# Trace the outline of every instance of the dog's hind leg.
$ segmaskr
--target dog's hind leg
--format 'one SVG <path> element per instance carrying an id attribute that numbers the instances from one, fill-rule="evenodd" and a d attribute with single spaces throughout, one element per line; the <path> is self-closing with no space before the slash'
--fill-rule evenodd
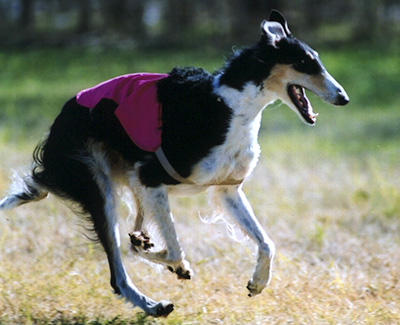
<path id="1" fill-rule="evenodd" d="M 271 273 L 272 263 L 275 252 L 275 246 L 262 227 L 255 215 L 240 186 L 230 186 L 224 187 L 215 187 L 211 194 L 214 194 L 213 198 L 217 200 L 219 205 L 239 224 L 241 228 L 258 246 L 258 261 L 252 278 L 249 282 L 247 288 L 249 291 L 249 296 L 253 296 L 259 294 L 268 284 L 271 278 Z"/>
<path id="2" fill-rule="evenodd" d="M 68 156 L 53 156 L 51 165 L 59 174 L 52 174 L 53 169 L 44 168 L 38 176 L 49 181 L 52 185 L 56 194 L 62 194 L 62 196 L 80 204 L 84 213 L 88 214 L 93 223 L 93 228 L 107 255 L 111 277 L 111 284 L 116 294 L 120 295 L 135 306 L 141 308 L 147 315 L 158 316 L 167 316 L 173 309 L 173 304 L 167 301 L 163 301 L 157 302 L 146 296 L 137 289 L 131 280 L 124 267 L 120 251 L 120 240 L 116 212 L 114 194 L 114 190 L 107 161 L 101 153 L 96 156 L 96 152 L 89 154 L 81 151 L 82 155 L 79 160 Z M 62 170 L 58 168 L 62 163 L 69 167 Z"/>
<path id="3" fill-rule="evenodd" d="M 94 180 L 97 186 L 91 189 L 88 188 L 90 195 L 85 205 L 91 216 L 94 224 L 94 228 L 106 252 L 109 264 L 111 276 L 111 284 L 116 293 L 121 295 L 135 306 L 139 307 L 149 315 L 157 317 L 160 316 L 167 316 L 173 309 L 173 304 L 167 301 L 156 302 L 143 294 L 136 288 L 126 271 L 122 261 L 120 250 L 120 237 L 116 214 L 114 191 L 108 166 L 104 160 L 100 161 L 95 159 L 92 164 L 90 170 L 94 177 Z"/>
<path id="4" fill-rule="evenodd" d="M 143 258 L 147 260 L 165 265 L 171 271 L 177 274 L 179 279 L 190 279 L 193 274 L 189 263 L 186 259 L 178 240 L 174 225 L 174 221 L 169 207 L 167 189 L 163 186 L 155 188 L 146 187 L 138 185 L 134 187 L 135 195 L 137 196 L 139 208 L 138 209 L 140 217 L 155 221 L 157 225 L 166 247 L 156 252 L 152 251 L 153 244 L 150 241 L 149 237 L 140 230 L 140 228 L 135 228 L 135 232 L 130 234 L 132 247 L 133 251 Z M 137 222 L 136 227 L 142 224 Z"/>

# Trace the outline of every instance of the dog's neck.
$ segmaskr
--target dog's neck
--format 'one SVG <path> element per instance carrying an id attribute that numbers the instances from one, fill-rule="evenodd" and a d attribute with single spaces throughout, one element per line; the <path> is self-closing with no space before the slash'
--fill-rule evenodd
<path id="1" fill-rule="evenodd" d="M 269 90 L 265 82 L 261 86 L 257 86 L 254 82 L 250 81 L 245 84 L 241 90 L 236 89 L 220 83 L 221 75 L 216 75 L 213 86 L 215 94 L 219 96 L 232 110 L 234 118 L 242 121 L 242 123 L 248 124 L 252 123 L 263 109 L 277 99 L 275 92 Z"/>

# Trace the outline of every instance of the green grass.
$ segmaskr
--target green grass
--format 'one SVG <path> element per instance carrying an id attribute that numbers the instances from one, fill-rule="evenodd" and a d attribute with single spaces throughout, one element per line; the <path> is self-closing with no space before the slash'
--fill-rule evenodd
<path id="1" fill-rule="evenodd" d="M 254 173 L 245 184 L 245 190 L 261 222 L 278 247 L 271 286 L 258 297 L 248 299 L 245 286 L 255 264 L 254 247 L 249 241 L 241 244 L 229 240 L 224 224 L 206 225 L 198 219 L 198 214 L 206 218 L 213 213 L 205 195 L 186 198 L 173 198 L 171 204 L 183 248 L 195 271 L 195 278 L 183 284 L 167 271 L 162 272 L 134 258 L 129 251 L 127 234 L 134 222 L 123 204 L 119 209 L 121 218 L 122 250 L 128 271 L 139 288 L 155 299 L 167 299 L 175 302 L 176 310 L 165 320 L 146 318 L 138 309 L 133 309 L 110 293 L 107 262 L 103 251 L 84 237 L 83 222 L 54 198 L 0 214 L 0 323 L 49 324 L 279 324 L 283 323 L 326 324 L 391 324 L 400 322 L 400 268 L 398 264 L 400 253 L 400 94 L 397 88 L 399 84 L 400 58 L 396 53 L 383 53 L 379 50 L 352 49 L 348 50 L 320 50 L 320 55 L 328 69 L 348 91 L 352 101 L 348 106 L 335 108 L 310 95 L 315 110 L 321 114 L 315 127 L 307 127 L 286 107 L 277 103 L 265 110 L 260 137 L 262 156 Z M 145 53 L 138 51 L 73 49 L 69 50 L 35 50 L 24 52 L 7 51 L 0 53 L 0 193 L 6 192 L 13 169 L 29 164 L 31 153 L 37 141 L 48 128 L 64 102 L 79 90 L 119 74 L 141 71 L 168 72 L 173 65 L 197 65 L 212 71 L 222 65 L 223 55 L 212 50 L 186 52 L 167 51 Z"/>

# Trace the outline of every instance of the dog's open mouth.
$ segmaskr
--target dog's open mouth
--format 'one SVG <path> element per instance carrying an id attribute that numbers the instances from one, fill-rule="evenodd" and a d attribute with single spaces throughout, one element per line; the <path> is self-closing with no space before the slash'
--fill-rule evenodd
<path id="1" fill-rule="evenodd" d="M 288 90 L 288 92 L 289 96 L 303 118 L 306 122 L 310 124 L 314 124 L 318 115 L 314 113 L 311 105 L 307 97 L 306 98 L 305 90 L 303 87 L 296 85 L 289 85 Z"/>

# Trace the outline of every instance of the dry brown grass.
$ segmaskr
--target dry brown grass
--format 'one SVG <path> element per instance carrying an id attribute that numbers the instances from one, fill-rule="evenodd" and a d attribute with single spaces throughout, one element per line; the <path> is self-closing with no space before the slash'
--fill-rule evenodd
<path id="1" fill-rule="evenodd" d="M 354 156 L 338 154 L 328 150 L 316 150 L 319 138 L 293 138 L 277 135 L 271 138 L 263 138 L 263 156 L 253 176 L 246 182 L 245 189 L 257 215 L 278 247 L 271 286 L 259 296 L 249 299 L 245 287 L 255 263 L 254 246 L 249 242 L 237 243 L 228 238 L 224 224 L 206 225 L 197 217 L 199 212 L 204 218 L 212 214 L 205 195 L 188 198 L 173 198 L 172 205 L 182 245 L 195 271 L 193 281 L 181 282 L 167 271 L 158 272 L 156 268 L 134 258 L 129 251 L 127 234 L 133 217 L 121 218 L 124 259 L 133 280 L 142 291 L 156 299 L 167 299 L 174 302 L 176 309 L 167 319 L 157 320 L 143 317 L 140 311 L 117 299 L 111 292 L 105 255 L 99 247 L 85 238 L 84 223 L 59 201 L 52 197 L 42 202 L 21 207 L 10 212 L 0 212 L 0 323 L 81 323 L 85 324 L 136 323 L 195 324 L 338 324 L 387 324 L 400 323 L 400 267 L 398 261 L 400 254 L 400 181 L 398 173 L 400 158 L 399 149 L 382 150 L 377 153 Z M 29 161 L 31 147 L 22 150 L 4 146 L 0 156 L 0 192 L 4 193 L 9 183 L 10 167 Z M 121 217 L 128 215 L 128 210 L 123 204 L 120 208 Z"/>
<path id="2" fill-rule="evenodd" d="M 86 239 L 82 222 L 59 201 L 52 197 L 43 202 L 0 213 L 0 324 L 20 323 L 139 324 L 287 324 L 393 324 L 400 323 L 400 264 L 400 157 L 398 72 L 400 65 L 398 52 L 388 53 L 382 48 L 371 50 L 350 48 L 346 50 L 321 51 L 321 57 L 331 73 L 344 85 L 351 98 L 350 105 L 339 109 L 325 109 L 323 104 L 310 96 L 315 109 L 321 113 L 315 128 L 307 128 L 285 107 L 264 112 L 261 144 L 263 156 L 253 176 L 245 183 L 245 190 L 261 222 L 277 245 L 277 253 L 271 286 L 258 297 L 248 298 L 245 287 L 254 267 L 254 247 L 251 243 L 239 244 L 228 238 L 224 224 L 206 225 L 199 220 L 198 210 L 204 218 L 212 214 L 205 195 L 188 198 L 173 199 L 172 205 L 181 241 L 196 274 L 192 281 L 180 282 L 169 272 L 158 273 L 154 268 L 134 258 L 129 252 L 127 233 L 132 220 L 123 223 L 122 232 L 124 258 L 130 274 L 140 289 L 156 299 L 168 299 L 175 303 L 176 309 L 165 321 L 148 318 L 111 294 L 106 257 L 99 247 Z M 11 169 L 28 163 L 38 134 L 46 130 L 64 101 L 74 92 L 116 75 L 136 71 L 166 72 L 175 64 L 200 66 L 213 70 L 221 65 L 221 54 L 208 51 L 177 52 L 173 51 L 151 52 L 71 49 L 4 51 L 0 53 L 2 64 L 0 95 L 1 100 L 0 129 L 0 196 L 8 189 Z M 129 214 L 125 206 L 120 206 L 121 221 Z"/>

